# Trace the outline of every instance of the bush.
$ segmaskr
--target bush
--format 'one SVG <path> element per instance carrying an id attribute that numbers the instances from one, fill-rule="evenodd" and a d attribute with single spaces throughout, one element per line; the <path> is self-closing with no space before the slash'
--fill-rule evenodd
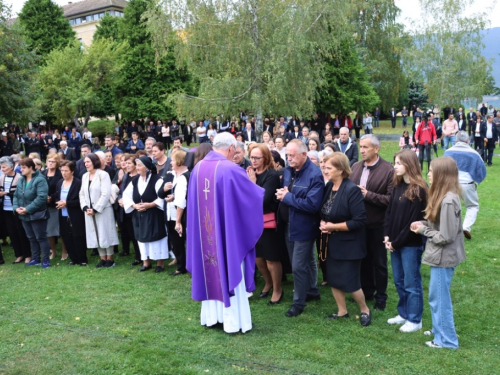
<path id="1" fill-rule="evenodd" d="M 95 137 L 99 137 L 100 140 L 102 144 L 103 143 L 104 137 L 109 134 L 110 134 L 114 135 L 115 133 L 114 124 L 116 123 L 112 120 L 95 120 L 97 121 L 92 121 L 88 123 L 88 129 L 92 132 L 92 136 Z"/>

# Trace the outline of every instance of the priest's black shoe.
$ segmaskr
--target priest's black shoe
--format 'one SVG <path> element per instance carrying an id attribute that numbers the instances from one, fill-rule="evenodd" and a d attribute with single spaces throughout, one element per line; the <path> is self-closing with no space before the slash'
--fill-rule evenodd
<path id="1" fill-rule="evenodd" d="M 285 314 L 286 317 L 295 317 L 299 315 L 303 312 L 303 309 L 301 309 L 297 307 L 294 305 L 292 305 L 288 311 Z"/>
<path id="2" fill-rule="evenodd" d="M 180 275 L 185 274 L 188 272 L 186 271 L 177 271 L 179 270 L 172 272 L 171 274 L 172 276 L 176 276 Z"/>
<path id="3" fill-rule="evenodd" d="M 143 266 L 139 268 L 139 272 L 142 272 L 152 269 L 152 266 L 151 265 L 147 266 L 144 266 L 143 264 Z"/>
<path id="4" fill-rule="evenodd" d="M 306 296 L 306 300 L 305 301 L 307 302 L 314 301 L 318 301 L 322 298 L 321 297 L 318 293 L 318 295 L 313 295 L 307 294 Z"/>
<path id="5" fill-rule="evenodd" d="M 135 260 L 132 264 L 131 262 L 131 266 L 136 266 L 143 263 L 141 262 L 143 261 Z"/>
<path id="6" fill-rule="evenodd" d="M 164 267 L 158 266 L 157 266 L 155 270 L 155 273 L 160 273 L 164 271 L 165 269 Z"/>

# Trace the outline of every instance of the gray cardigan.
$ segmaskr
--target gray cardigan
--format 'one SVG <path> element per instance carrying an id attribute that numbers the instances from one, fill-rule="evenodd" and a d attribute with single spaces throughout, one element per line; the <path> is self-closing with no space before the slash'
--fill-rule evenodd
<path id="1" fill-rule="evenodd" d="M 423 221 L 423 226 L 420 227 L 419 233 L 428 238 L 423 256 L 422 263 L 430 266 L 446 268 L 451 268 L 456 266 L 462 262 L 466 258 L 465 254 L 463 232 L 461 216 L 461 205 L 459 196 L 453 193 L 448 192 L 442 201 L 439 221 L 433 222 L 427 221 Z"/>

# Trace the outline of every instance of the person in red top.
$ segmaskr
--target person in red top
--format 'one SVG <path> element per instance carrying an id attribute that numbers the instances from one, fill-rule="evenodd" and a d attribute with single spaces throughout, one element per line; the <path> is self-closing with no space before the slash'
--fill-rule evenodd
<path id="1" fill-rule="evenodd" d="M 431 158 L 431 145 L 435 144 L 437 137 L 436 133 L 435 128 L 432 122 L 425 117 L 419 125 L 417 130 L 415 134 L 415 142 L 418 146 L 419 152 L 419 159 L 421 168 L 423 171 L 423 167 L 424 149 L 427 157 L 428 169 L 429 170 Z"/>

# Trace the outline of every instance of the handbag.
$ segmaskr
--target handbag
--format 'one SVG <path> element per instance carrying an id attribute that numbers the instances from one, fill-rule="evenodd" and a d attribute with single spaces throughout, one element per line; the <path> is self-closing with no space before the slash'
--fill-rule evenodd
<path id="1" fill-rule="evenodd" d="M 277 229 L 276 216 L 275 212 L 270 212 L 263 215 L 264 221 L 264 229 Z"/>
<path id="2" fill-rule="evenodd" d="M 30 215 L 30 221 L 32 221 L 43 220 L 47 218 L 47 207 L 46 209 L 39 211 L 36 212 Z"/>

